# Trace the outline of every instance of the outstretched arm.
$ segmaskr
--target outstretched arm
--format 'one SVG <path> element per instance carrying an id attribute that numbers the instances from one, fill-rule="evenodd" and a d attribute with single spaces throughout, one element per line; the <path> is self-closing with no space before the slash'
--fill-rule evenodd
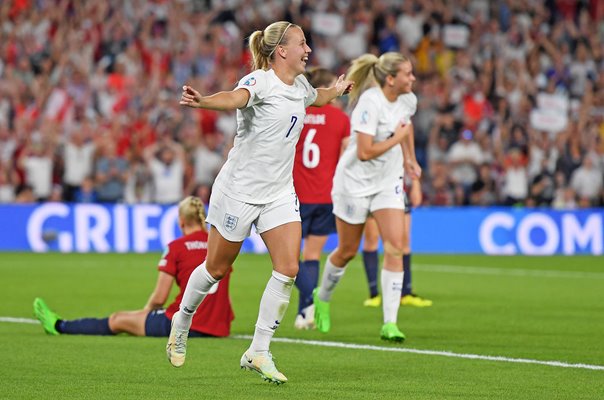
<path id="1" fill-rule="evenodd" d="M 248 102 L 250 94 L 248 90 L 240 88 L 230 91 L 224 91 L 208 96 L 203 96 L 197 91 L 191 87 L 184 85 L 179 105 L 182 105 L 194 108 L 202 108 L 221 111 L 238 109 L 246 106 Z"/>
<path id="2" fill-rule="evenodd" d="M 322 106 L 330 102 L 337 97 L 347 93 L 353 88 L 354 82 L 349 80 L 345 80 L 343 75 L 341 75 L 336 82 L 335 85 L 329 88 L 317 88 L 317 97 L 312 106 Z"/>
<path id="3" fill-rule="evenodd" d="M 160 271 L 157 279 L 156 286 L 154 290 L 150 296 L 144 308 L 148 312 L 153 310 L 162 308 L 164 305 L 169 295 L 172 285 L 174 281 L 174 277 L 167 273 Z"/>

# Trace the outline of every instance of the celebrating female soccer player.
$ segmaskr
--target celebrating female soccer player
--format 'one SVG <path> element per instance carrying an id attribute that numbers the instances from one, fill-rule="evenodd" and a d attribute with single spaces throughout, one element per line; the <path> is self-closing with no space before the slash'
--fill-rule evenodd
<path id="1" fill-rule="evenodd" d="M 189 196 L 180 202 L 178 208 L 179 216 L 178 221 L 184 236 L 169 243 L 158 265 L 159 274 L 155 289 L 142 310 L 134 311 L 119 311 L 106 318 L 85 318 L 74 320 L 63 320 L 49 308 L 41 298 L 35 298 L 33 311 L 47 333 L 53 335 L 62 334 L 111 335 L 119 333 L 127 333 L 138 336 L 168 337 L 170 330 L 170 322 L 179 306 L 184 289 L 191 274 L 200 261 L 205 259 L 208 237 L 205 220 L 204 206 L 200 198 Z M 192 321 L 190 336 L 229 336 L 233 314 L 228 289 L 230 273 L 230 267 L 227 275 L 214 289 Z M 168 298 L 172 285 L 176 281 L 180 291 L 176 298 L 165 310 L 162 308 Z"/>
<path id="2" fill-rule="evenodd" d="M 353 102 L 358 100 L 351 117 L 353 134 L 346 150 L 340 159 L 336 170 L 332 195 L 339 242 L 337 248 L 329 256 L 323 273 L 320 287 L 314 290 L 315 322 L 319 331 L 327 333 L 330 329 L 330 300 L 335 287 L 343 275 L 347 264 L 357 253 L 366 219 L 371 214 L 376 220 L 383 239 L 385 252 L 382 276 L 384 323 L 381 330 L 381 338 L 392 341 L 402 341 L 406 338 L 396 325 L 403 278 L 402 258 L 404 229 L 403 224 L 403 193 L 402 182 L 404 153 L 405 167 L 411 174 L 420 176 L 421 170 L 415 159 L 410 118 L 416 111 L 417 99 L 412 92 L 412 86 L 415 79 L 410 61 L 400 53 L 390 52 L 378 57 L 368 54 L 355 59 L 346 77 L 357 83 L 350 96 Z"/>
<path id="3" fill-rule="evenodd" d="M 350 122 L 348 116 L 339 108 L 331 104 L 320 107 L 308 107 L 305 122 L 297 147 L 293 173 L 295 188 L 300 201 L 300 214 L 302 222 L 302 235 L 304 242 L 299 270 L 295 283 L 300 292 L 298 312 L 294 325 L 298 329 L 314 329 L 314 308 L 312 304 L 312 293 L 318 282 L 321 253 L 329 235 L 336 231 L 331 194 L 333 178 L 338 160 L 350 134 Z M 309 81 L 314 88 L 333 86 L 337 76 L 323 68 L 312 68 L 307 75 Z"/>
<path id="4" fill-rule="evenodd" d="M 301 27 L 281 20 L 251 34 L 249 41 L 255 71 L 242 78 L 235 90 L 203 96 L 190 87 L 184 86 L 180 105 L 219 110 L 237 110 L 237 133 L 226 163 L 217 177 L 211 194 L 208 221 L 211 225 L 208 244 L 208 258 L 193 273 L 185 291 L 179 312 L 175 314 L 167 348 L 168 359 L 175 366 L 181 366 L 185 360 L 187 335 L 193 315 L 211 287 L 222 278 L 236 258 L 253 224 L 267 246 L 273 265 L 273 272 L 263 293 L 252 343 L 242 356 L 240 362 L 241 367 L 258 372 L 264 379 L 278 383 L 285 383 L 288 379 L 276 369 L 269 348 L 270 342 L 285 313 L 297 273 L 301 238 L 301 229 L 298 202 L 293 186 L 292 171 L 296 146 L 304 120 L 305 108 L 311 105 L 322 106 L 344 92 L 353 84 L 341 76 L 333 87 L 314 90 L 303 75 L 310 51 Z"/>

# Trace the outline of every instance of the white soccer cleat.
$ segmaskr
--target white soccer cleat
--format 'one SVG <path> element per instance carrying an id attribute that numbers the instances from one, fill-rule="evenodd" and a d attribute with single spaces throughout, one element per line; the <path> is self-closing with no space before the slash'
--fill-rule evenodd
<path id="1" fill-rule="evenodd" d="M 295 328 L 301 330 L 310 330 L 315 329 L 314 314 L 314 305 L 311 305 L 302 310 L 302 314 L 297 314 L 294 325 Z"/>
<path id="2" fill-rule="evenodd" d="M 253 353 L 248 349 L 241 357 L 240 365 L 242 369 L 253 370 L 260 374 L 263 379 L 270 382 L 278 384 L 286 383 L 288 380 L 282 373 L 278 371 L 272 359 L 272 355 L 270 352 L 262 353 Z"/>
<path id="3" fill-rule="evenodd" d="M 175 367 L 180 367 L 184 364 L 186 355 L 186 350 L 188 335 L 188 330 L 181 330 L 175 328 L 173 323 L 176 313 L 172 319 L 171 329 L 168 341 L 166 348 L 167 357 L 171 364 Z"/>

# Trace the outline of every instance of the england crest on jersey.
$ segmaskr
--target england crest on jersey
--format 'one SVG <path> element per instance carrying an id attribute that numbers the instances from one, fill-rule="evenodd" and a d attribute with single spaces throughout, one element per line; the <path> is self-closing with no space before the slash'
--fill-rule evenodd
<path id="1" fill-rule="evenodd" d="M 227 213 L 224 218 L 223 224 L 226 230 L 228 231 L 232 231 L 236 228 L 238 221 L 238 217 L 232 215 Z"/>

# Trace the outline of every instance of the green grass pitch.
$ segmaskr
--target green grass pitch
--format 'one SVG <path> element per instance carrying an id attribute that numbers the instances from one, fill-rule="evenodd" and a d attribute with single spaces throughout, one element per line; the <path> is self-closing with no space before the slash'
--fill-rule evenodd
<path id="1" fill-rule="evenodd" d="M 299 332 L 292 327 L 297 307 L 297 290 L 275 338 L 284 338 L 379 346 L 386 352 L 362 348 L 318 346 L 311 343 L 274 342 L 271 347 L 278 367 L 290 379 L 286 385 L 276 386 L 263 382 L 257 374 L 239 370 L 239 358 L 248 345 L 254 327 L 259 300 L 270 273 L 268 255 L 241 255 L 235 264 L 231 292 L 236 316 L 231 339 L 192 339 L 189 343 L 186 365 L 179 370 L 169 366 L 164 353 L 165 339 L 128 337 L 47 336 L 38 324 L 0 322 L 0 340 L 2 344 L 0 399 L 334 399 L 604 399 L 604 257 L 511 257 L 414 255 L 414 290 L 434 301 L 434 307 L 421 309 L 401 306 L 398 323 L 408 340 L 401 346 L 380 342 L 381 310 L 361 307 L 368 292 L 360 259 L 354 259 L 332 300 L 332 332 L 326 335 L 313 331 Z M 63 318 L 102 317 L 114 311 L 142 308 L 155 284 L 158 254 L 41 254 L 3 253 L 0 264 L 0 318 L 32 318 L 32 300 L 39 295 Z M 583 369 L 512 361 L 519 359 L 587 365 Z M 449 356 L 421 353 L 386 351 L 399 348 L 453 353 Z M 459 358 L 457 354 L 499 356 L 500 360 Z"/>

